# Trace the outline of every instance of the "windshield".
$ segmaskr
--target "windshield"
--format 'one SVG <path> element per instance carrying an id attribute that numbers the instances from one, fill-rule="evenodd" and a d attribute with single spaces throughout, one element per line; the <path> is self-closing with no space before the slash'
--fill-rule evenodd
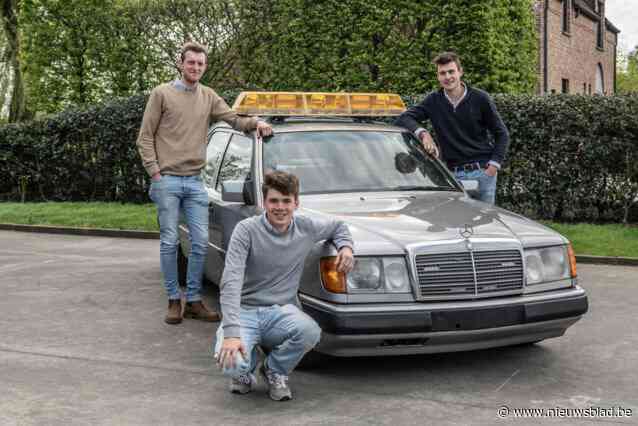
<path id="1" fill-rule="evenodd" d="M 264 173 L 274 170 L 280 170 L 295 174 L 300 179 L 300 193 L 305 194 L 334 192 L 386 191 L 409 190 L 440 191 L 460 191 L 435 161 L 423 154 L 415 137 L 406 132 L 354 131 L 326 131 L 296 132 L 276 134 L 265 141 L 263 147 Z"/>

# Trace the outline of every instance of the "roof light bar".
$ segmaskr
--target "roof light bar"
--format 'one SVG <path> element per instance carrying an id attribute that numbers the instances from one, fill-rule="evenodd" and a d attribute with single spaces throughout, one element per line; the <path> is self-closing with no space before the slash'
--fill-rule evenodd
<path id="1" fill-rule="evenodd" d="M 405 106 L 399 95 L 386 93 L 332 93 L 310 92 L 242 92 L 237 98 L 233 106 L 234 110 L 240 114 L 270 116 L 347 116 L 351 117 L 358 116 L 397 116 L 406 110 Z"/>

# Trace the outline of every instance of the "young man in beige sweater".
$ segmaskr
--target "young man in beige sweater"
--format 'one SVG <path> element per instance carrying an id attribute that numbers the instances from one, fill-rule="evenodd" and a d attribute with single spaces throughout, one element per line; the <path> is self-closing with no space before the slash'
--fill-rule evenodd
<path id="1" fill-rule="evenodd" d="M 144 114 L 137 142 L 137 146 L 145 168 L 151 179 L 149 194 L 157 206 L 160 225 L 160 262 L 169 303 L 165 323 L 178 324 L 186 317 L 209 321 L 219 321 L 219 313 L 209 310 L 201 301 L 201 286 L 208 241 L 208 196 L 200 176 L 201 170 L 204 166 L 208 130 L 210 123 L 223 120 L 236 129 L 246 132 L 255 130 L 262 136 L 272 135 L 272 129 L 270 125 L 253 117 L 241 117 L 229 108 L 225 101 L 210 88 L 198 83 L 207 67 L 207 53 L 204 47 L 196 43 L 186 43 L 181 49 L 179 66 L 182 75 L 181 79 L 158 86 L 152 90 Z M 186 301 L 182 314 L 181 292 L 178 285 L 177 270 L 178 221 L 181 211 L 188 226 L 191 249 L 188 259 Z"/>

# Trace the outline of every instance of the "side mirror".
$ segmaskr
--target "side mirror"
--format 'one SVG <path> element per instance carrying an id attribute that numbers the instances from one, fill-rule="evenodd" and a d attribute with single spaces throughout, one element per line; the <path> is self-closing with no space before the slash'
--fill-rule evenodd
<path id="1" fill-rule="evenodd" d="M 255 198 L 253 193 L 251 180 L 239 181 L 230 180 L 222 182 L 222 201 L 243 203 L 247 205 L 254 205 Z"/>
<path id="2" fill-rule="evenodd" d="M 475 199 L 480 199 L 479 182 L 476 180 L 460 180 L 460 182 L 464 189 L 468 194 L 471 197 Z"/>

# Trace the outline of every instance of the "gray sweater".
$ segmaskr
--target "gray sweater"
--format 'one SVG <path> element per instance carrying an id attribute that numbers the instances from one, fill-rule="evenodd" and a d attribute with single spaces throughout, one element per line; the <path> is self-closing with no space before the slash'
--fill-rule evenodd
<path id="1" fill-rule="evenodd" d="M 339 250 L 345 246 L 353 247 L 352 237 L 346 225 L 341 221 L 330 219 L 321 219 L 295 214 L 289 229 L 281 234 L 268 222 L 265 211 L 262 215 L 245 219 L 238 223 L 233 232 L 226 255 L 225 266 L 221 282 L 220 301 L 223 317 L 224 337 L 240 337 L 240 307 L 253 307 L 292 304 L 297 304 L 297 293 L 305 259 L 315 244 L 323 240 L 332 240 Z"/>

